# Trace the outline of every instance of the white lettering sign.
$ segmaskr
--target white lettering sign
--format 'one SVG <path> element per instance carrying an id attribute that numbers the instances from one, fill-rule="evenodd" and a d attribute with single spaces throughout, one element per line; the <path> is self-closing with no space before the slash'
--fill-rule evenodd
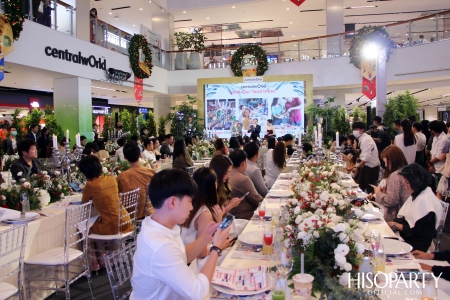
<path id="1" fill-rule="evenodd" d="M 243 77 L 243 82 L 246 83 L 257 83 L 264 82 L 263 77 L 264 76 L 258 76 L 254 77 Z"/>

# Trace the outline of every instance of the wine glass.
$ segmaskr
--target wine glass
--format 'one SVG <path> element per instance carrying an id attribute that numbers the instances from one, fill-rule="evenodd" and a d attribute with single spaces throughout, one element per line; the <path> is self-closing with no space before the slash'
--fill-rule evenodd
<path id="1" fill-rule="evenodd" d="M 381 235 L 379 231 L 377 230 L 372 230 L 372 234 L 371 241 L 372 250 L 373 250 L 377 249 L 380 245 L 381 241 Z"/>
<path id="2" fill-rule="evenodd" d="M 385 256 L 384 245 L 381 243 L 373 249 L 372 263 L 373 265 L 373 272 L 376 273 L 381 272 L 385 272 L 386 257 Z"/>
<path id="3" fill-rule="evenodd" d="M 260 202 L 258 205 L 258 212 L 260 217 L 261 225 L 260 227 L 263 228 L 263 224 L 264 218 L 266 211 L 266 207 L 264 202 Z"/>
<path id="4" fill-rule="evenodd" d="M 283 277 L 286 277 L 291 271 L 293 267 L 293 259 L 291 250 L 284 247 L 283 248 L 276 252 L 275 257 L 276 262 L 276 266 L 278 270 Z"/>

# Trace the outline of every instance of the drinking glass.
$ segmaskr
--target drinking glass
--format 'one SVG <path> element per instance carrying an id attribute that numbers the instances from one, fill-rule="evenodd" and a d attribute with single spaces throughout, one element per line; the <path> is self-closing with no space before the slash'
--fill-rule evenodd
<path id="1" fill-rule="evenodd" d="M 283 247 L 282 249 L 281 249 L 275 254 L 276 266 L 278 270 L 283 277 L 286 277 L 291 271 L 293 267 L 293 259 L 291 250 Z"/>
<path id="2" fill-rule="evenodd" d="M 279 224 L 280 211 L 277 209 L 273 211 L 272 212 L 272 226 L 276 228 Z"/>
<path id="3" fill-rule="evenodd" d="M 271 224 L 266 225 L 268 226 L 264 226 L 263 243 L 263 255 L 269 255 L 273 254 L 273 244 L 274 238 L 273 229 Z"/>
<path id="4" fill-rule="evenodd" d="M 266 208 L 266 207 L 264 202 L 260 202 L 258 206 L 258 211 L 260 218 L 261 224 L 261 228 L 263 228 L 264 216 L 265 216 Z"/>
<path id="5" fill-rule="evenodd" d="M 381 273 L 385 272 L 385 266 L 386 258 L 384 249 L 384 245 L 381 243 L 379 244 L 373 248 L 373 255 L 372 259 L 373 269 L 374 273 L 383 272 Z"/>
<path id="6" fill-rule="evenodd" d="M 436 300 L 437 298 L 437 289 L 435 284 L 435 280 L 429 280 L 423 282 L 422 293 L 421 300 Z"/>
<path id="7" fill-rule="evenodd" d="M 371 241 L 372 250 L 374 250 L 379 247 L 379 246 L 381 242 L 381 235 L 379 231 L 377 230 L 372 230 L 372 234 Z"/>
<path id="8" fill-rule="evenodd" d="M 272 292 L 272 299 L 275 300 L 285 300 L 286 290 L 286 281 L 283 279 L 285 278 L 278 277 L 275 284 L 275 288 Z"/>

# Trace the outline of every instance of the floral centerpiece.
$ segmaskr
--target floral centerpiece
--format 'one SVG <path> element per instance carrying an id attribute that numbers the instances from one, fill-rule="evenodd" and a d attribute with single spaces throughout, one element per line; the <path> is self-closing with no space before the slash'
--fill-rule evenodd
<path id="1" fill-rule="evenodd" d="M 304 255 L 304 271 L 314 276 L 313 292 L 322 294 L 322 296 L 331 299 L 350 299 L 371 298 L 364 290 L 348 289 L 348 279 L 357 275 L 365 249 L 364 241 L 366 235 L 370 234 L 366 224 L 359 221 L 357 217 L 362 216 L 364 212 L 358 208 L 352 210 L 351 196 L 346 189 L 338 184 L 339 174 L 336 165 L 330 161 L 311 161 L 299 166 L 299 178 L 291 187 L 294 191 L 294 198 L 287 203 L 287 224 L 284 228 L 285 245 L 293 250 L 294 256 L 294 266 L 292 274 L 300 273 L 301 256 Z"/>
<path id="2" fill-rule="evenodd" d="M 215 148 L 213 144 L 206 140 L 203 140 L 196 144 L 195 144 L 188 148 L 188 151 L 191 157 L 195 160 L 199 160 L 206 157 L 211 157 L 215 151 Z"/>
<path id="3" fill-rule="evenodd" d="M 125 171 L 129 169 L 130 168 L 130 164 L 126 161 L 114 161 L 112 162 L 108 161 L 104 161 L 103 163 L 102 161 L 102 166 L 103 174 L 106 175 L 112 175 L 116 178 L 120 173 Z"/>
<path id="4" fill-rule="evenodd" d="M 18 182 L 13 180 L 11 185 L 4 183 L 0 184 L 0 206 L 6 208 L 17 210 L 22 210 L 22 203 L 21 205 L 22 195 L 27 196 L 29 201 L 31 210 L 37 210 L 41 208 L 41 203 L 39 198 L 41 194 L 39 188 L 34 186 L 28 181 L 24 177 Z"/>
<path id="5" fill-rule="evenodd" d="M 15 154 L 11 155 L 4 155 L 3 162 L 3 171 L 9 171 L 11 166 L 15 161 L 19 159 L 19 155 L 18 154 Z"/>
<path id="6" fill-rule="evenodd" d="M 105 145 L 105 149 L 109 154 L 110 152 L 110 154 L 114 152 L 121 147 L 116 143 L 115 143 L 108 141 Z"/>

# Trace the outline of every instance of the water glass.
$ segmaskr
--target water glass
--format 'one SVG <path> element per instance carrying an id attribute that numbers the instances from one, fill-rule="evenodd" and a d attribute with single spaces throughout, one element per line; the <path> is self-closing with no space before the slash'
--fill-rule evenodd
<path id="1" fill-rule="evenodd" d="M 373 250 L 375 250 L 380 245 L 381 241 L 381 235 L 379 231 L 377 230 L 372 230 L 371 245 Z"/>
<path id="2" fill-rule="evenodd" d="M 372 259 L 373 269 L 374 273 L 379 273 L 377 272 L 385 273 L 386 257 L 384 249 L 384 245 L 381 243 L 373 249 L 373 255 Z"/>
<path id="3" fill-rule="evenodd" d="M 421 300 L 437 300 L 437 292 L 436 281 L 434 280 L 430 280 L 428 281 L 424 281 L 423 283 Z"/>
<path id="4" fill-rule="evenodd" d="M 272 292 L 272 299 L 275 300 L 285 300 L 286 290 L 286 282 L 284 278 L 282 278 L 278 277 L 275 284 L 275 288 Z"/>
<path id="5" fill-rule="evenodd" d="M 293 267 L 293 259 L 291 250 L 283 247 L 282 249 L 281 249 L 275 254 L 276 266 L 279 272 L 285 277 L 290 273 Z"/>

